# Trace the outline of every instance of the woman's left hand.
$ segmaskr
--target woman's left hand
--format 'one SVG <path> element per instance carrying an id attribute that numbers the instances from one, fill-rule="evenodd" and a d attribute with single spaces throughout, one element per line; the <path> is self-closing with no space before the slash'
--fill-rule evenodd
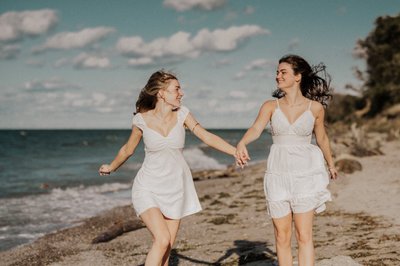
<path id="1" fill-rule="evenodd" d="M 334 167 L 329 167 L 329 171 L 331 179 L 336 180 L 338 176 L 338 172 L 336 168 Z"/>

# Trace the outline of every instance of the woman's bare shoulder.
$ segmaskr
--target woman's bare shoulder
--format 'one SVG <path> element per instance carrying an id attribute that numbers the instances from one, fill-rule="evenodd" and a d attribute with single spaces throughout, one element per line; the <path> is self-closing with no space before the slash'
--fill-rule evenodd
<path id="1" fill-rule="evenodd" d="M 319 116 L 324 115 L 324 108 L 322 104 L 320 102 L 312 100 L 312 101 L 311 105 L 312 103 L 310 110 L 311 108 L 311 111 L 316 118 L 321 117 Z"/>
<path id="2" fill-rule="evenodd" d="M 261 109 L 265 109 L 270 110 L 275 109 L 277 105 L 276 100 L 277 99 L 273 99 L 269 100 L 266 100 L 261 107 Z"/>
<path id="3" fill-rule="evenodd" d="M 321 110 L 322 108 L 323 110 L 323 105 L 319 102 L 314 100 L 310 100 L 313 102 L 311 104 L 311 108 L 312 110 L 317 112 Z"/>

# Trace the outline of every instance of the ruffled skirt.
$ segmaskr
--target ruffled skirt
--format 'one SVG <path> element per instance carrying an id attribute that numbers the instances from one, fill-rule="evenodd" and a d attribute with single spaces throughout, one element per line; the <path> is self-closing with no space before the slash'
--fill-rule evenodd
<path id="1" fill-rule="evenodd" d="M 296 213 L 302 213 L 314 210 L 318 213 L 325 209 L 325 202 L 331 200 L 330 192 L 326 189 L 329 183 L 329 175 L 326 169 L 322 152 L 316 145 L 310 144 L 290 145 L 272 144 L 268 159 L 267 170 L 264 179 L 264 189 L 267 201 L 268 212 L 272 218 L 279 218 L 285 216 L 291 212 Z"/>

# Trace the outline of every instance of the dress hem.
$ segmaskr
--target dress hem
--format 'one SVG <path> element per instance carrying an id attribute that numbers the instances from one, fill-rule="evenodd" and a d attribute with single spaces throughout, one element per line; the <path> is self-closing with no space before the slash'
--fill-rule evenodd
<path id="1" fill-rule="evenodd" d="M 181 215 L 180 216 L 170 215 L 166 214 L 159 206 L 150 206 L 148 207 L 139 213 L 135 211 L 135 212 L 137 216 L 138 217 L 146 211 L 150 209 L 151 208 L 158 208 L 163 215 L 164 216 L 169 219 L 176 220 L 181 219 L 185 217 L 199 212 L 203 210 L 202 209 L 201 207 L 197 209 L 193 209 L 185 212 Z"/>

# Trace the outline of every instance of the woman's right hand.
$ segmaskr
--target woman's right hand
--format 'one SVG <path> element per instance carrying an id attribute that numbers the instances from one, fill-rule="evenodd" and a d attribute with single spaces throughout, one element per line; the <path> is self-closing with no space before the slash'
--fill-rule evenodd
<path id="1" fill-rule="evenodd" d="M 110 174 L 112 171 L 111 166 L 107 164 L 103 164 L 99 169 L 99 175 L 103 176 L 106 175 L 110 175 Z"/>
<path id="2" fill-rule="evenodd" d="M 237 165 L 241 167 L 242 169 L 246 164 L 247 166 L 247 163 L 250 159 L 247 149 L 245 144 L 241 142 L 239 142 L 236 149 L 236 152 L 235 156 Z"/>

